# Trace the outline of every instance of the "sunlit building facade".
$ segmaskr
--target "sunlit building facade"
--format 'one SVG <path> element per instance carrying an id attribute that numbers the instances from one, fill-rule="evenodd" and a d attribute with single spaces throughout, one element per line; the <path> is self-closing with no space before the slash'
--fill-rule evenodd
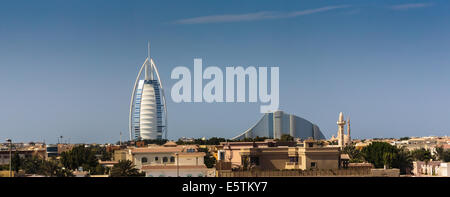
<path id="1" fill-rule="evenodd" d="M 149 54 L 141 68 L 137 77 L 133 91 L 130 106 L 130 114 L 129 118 L 130 126 L 130 139 L 139 140 L 147 140 L 162 139 L 164 134 L 165 134 L 164 138 L 167 138 L 167 115 L 166 102 L 163 89 L 157 68 Z M 141 76 L 144 71 L 144 80 Z"/>

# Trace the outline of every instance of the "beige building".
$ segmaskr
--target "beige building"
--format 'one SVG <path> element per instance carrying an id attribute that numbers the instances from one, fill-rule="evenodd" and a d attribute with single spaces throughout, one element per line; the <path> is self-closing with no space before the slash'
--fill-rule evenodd
<path id="1" fill-rule="evenodd" d="M 218 156 L 218 160 L 225 162 L 230 162 L 233 169 L 234 168 L 238 168 L 242 167 L 241 151 L 252 148 L 253 148 L 255 152 L 256 148 L 262 149 L 258 151 L 260 151 L 265 148 L 278 147 L 281 149 L 283 146 L 285 150 L 284 156 L 283 154 L 277 156 L 284 159 L 288 159 L 287 152 L 287 147 L 292 147 L 296 146 L 296 142 L 281 142 L 269 139 L 258 142 L 221 142 L 219 147 L 217 147 L 220 154 Z M 272 154 L 280 154 L 277 150 L 272 150 Z M 267 149 L 266 153 L 270 153 L 268 151 L 270 149 Z M 272 157 L 277 157 L 276 155 Z"/>
<path id="2" fill-rule="evenodd" d="M 285 169 L 299 169 L 303 170 L 310 169 L 338 169 L 340 160 L 340 152 L 338 147 L 323 146 L 319 144 L 313 140 L 305 140 L 301 146 L 293 147 L 288 149 L 289 158 L 289 162 L 286 162 Z"/>
<path id="3" fill-rule="evenodd" d="M 114 150 L 113 159 L 113 161 L 120 162 L 118 161 L 125 160 L 130 160 L 130 161 L 132 160 L 130 152 L 130 149 L 132 149 L 135 147 L 130 147 L 126 149 L 116 150 Z"/>
<path id="4" fill-rule="evenodd" d="M 146 173 L 146 177 L 159 177 L 166 176 L 171 177 L 182 176 L 186 177 L 193 176 L 206 176 L 215 174 L 208 171 L 212 171 L 206 167 L 204 163 L 205 152 L 198 152 L 196 145 L 178 145 L 174 142 L 169 141 L 162 146 L 153 145 L 143 148 L 139 148 L 129 149 L 129 156 L 136 167 L 137 168 Z M 119 158 L 124 156 L 118 155 Z"/>
<path id="5" fill-rule="evenodd" d="M 338 169 L 340 156 L 339 147 L 323 146 L 319 141 L 311 140 L 306 140 L 298 144 L 295 142 L 278 142 L 270 140 L 267 140 L 263 142 L 228 142 L 223 144 L 224 160 L 232 163 L 233 168 L 269 170 L 283 170 L 296 169 L 300 170 L 313 169 Z"/>
<path id="6" fill-rule="evenodd" d="M 41 158 L 45 158 L 45 149 L 40 149 L 30 150 L 32 149 L 26 150 L 17 150 L 13 149 L 12 152 L 12 154 L 13 158 L 15 154 L 17 154 L 22 158 L 30 158 L 34 156 L 37 156 Z M 1 150 L 0 153 L 0 165 L 8 165 L 10 161 L 10 154 L 9 150 Z"/>

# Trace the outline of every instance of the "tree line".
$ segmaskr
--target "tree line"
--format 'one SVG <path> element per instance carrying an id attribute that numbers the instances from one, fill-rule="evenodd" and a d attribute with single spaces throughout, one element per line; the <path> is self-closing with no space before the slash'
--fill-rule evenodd
<path id="1" fill-rule="evenodd" d="M 11 159 L 12 170 L 18 172 L 21 170 L 26 174 L 33 174 L 54 177 L 74 177 L 73 171 L 83 168 L 84 171 L 87 171 L 89 175 L 105 175 L 107 174 L 111 176 L 144 176 L 144 174 L 139 172 L 131 162 L 132 161 L 120 161 L 112 167 L 112 169 L 102 166 L 99 162 L 99 160 L 105 161 L 112 159 L 112 153 L 106 151 L 105 147 L 95 146 L 86 147 L 83 145 L 74 146 L 70 151 L 62 152 L 59 158 L 53 157 L 46 159 L 36 155 L 29 157 L 22 157 L 16 152 Z M 3 169 L 7 169 L 6 167 L 2 167 Z"/>
<path id="2" fill-rule="evenodd" d="M 367 162 L 372 163 L 375 168 L 382 168 L 386 166 L 388 168 L 399 168 L 401 174 L 405 174 L 410 171 L 413 167 L 412 161 L 422 161 L 427 162 L 431 160 L 440 160 L 446 162 L 450 162 L 450 150 L 445 151 L 442 147 L 437 147 L 434 156 L 429 149 L 422 148 L 410 151 L 404 147 L 397 147 L 385 142 L 372 142 L 371 144 L 365 147 L 360 150 L 355 148 L 353 145 L 347 146 L 343 149 L 343 153 L 348 154 L 350 158 L 350 163 Z"/>

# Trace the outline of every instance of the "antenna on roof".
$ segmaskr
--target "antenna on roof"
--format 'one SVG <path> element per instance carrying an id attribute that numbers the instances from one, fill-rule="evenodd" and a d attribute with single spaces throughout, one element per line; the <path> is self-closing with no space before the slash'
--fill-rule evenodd
<path id="1" fill-rule="evenodd" d="M 148 40 L 148 56 L 147 56 L 150 62 L 150 42 Z"/>

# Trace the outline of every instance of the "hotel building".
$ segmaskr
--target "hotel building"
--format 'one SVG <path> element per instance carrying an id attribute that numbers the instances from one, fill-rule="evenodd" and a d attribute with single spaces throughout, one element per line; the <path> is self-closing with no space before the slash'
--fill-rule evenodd
<path id="1" fill-rule="evenodd" d="M 151 58 L 149 53 L 137 76 L 132 93 L 129 112 L 129 126 L 130 140 L 134 139 L 138 140 L 155 139 L 162 139 L 164 134 L 167 139 L 167 114 L 166 101 L 163 88 L 158 70 L 152 58 Z M 142 73 L 144 73 L 144 78 L 142 79 Z M 134 138 L 132 137 L 134 132 Z"/>

